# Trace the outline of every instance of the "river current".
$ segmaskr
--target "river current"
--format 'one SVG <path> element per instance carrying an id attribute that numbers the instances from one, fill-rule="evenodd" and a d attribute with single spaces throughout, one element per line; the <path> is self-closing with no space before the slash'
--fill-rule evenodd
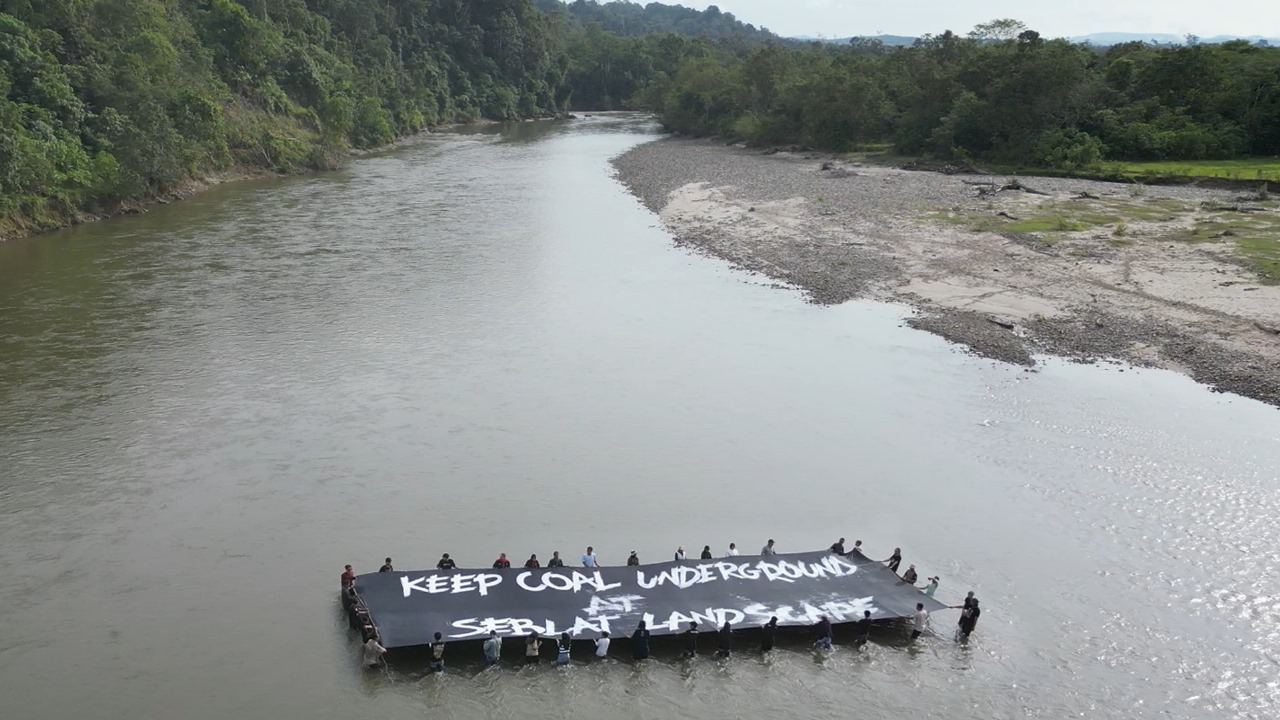
<path id="1" fill-rule="evenodd" d="M 821 308 L 769 283 L 675 248 L 658 221 L 612 178 L 608 159 L 657 134 L 643 117 L 606 116 L 425 136 L 325 175 L 230 184 L 151 212 L 0 245 L 0 698 L 15 717 L 66 718 L 695 718 L 1276 718 L 1280 708 L 1280 412 L 1257 402 L 1212 392 L 1175 373 L 1048 362 L 1035 372 L 971 358 L 933 336 L 901 327 L 905 309 L 861 302 Z M 817 657 L 800 642 L 764 658 L 747 651 L 730 660 L 604 662 L 488 672 L 458 656 L 442 677 L 408 667 L 366 673 L 336 604 L 342 564 L 369 573 L 389 554 L 400 568 L 427 567 L 448 550 L 465 566 L 595 546 L 604 563 L 666 559 L 676 546 L 755 549 L 772 536 L 784 552 L 825 547 L 841 535 L 886 558 L 896 545 L 923 575 L 942 575 L 938 598 L 950 602 L 975 589 L 985 612 L 969 645 L 953 642 L 954 612 L 934 616 L 935 634 L 912 646 L 891 640 Z"/>

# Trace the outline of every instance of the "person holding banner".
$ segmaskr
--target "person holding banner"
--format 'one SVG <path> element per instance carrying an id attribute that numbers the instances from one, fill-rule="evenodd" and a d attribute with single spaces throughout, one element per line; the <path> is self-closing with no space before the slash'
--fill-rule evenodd
<path id="1" fill-rule="evenodd" d="M 640 562 L 636 551 L 632 549 L 625 565 L 630 566 L 639 566 Z"/>
<path id="2" fill-rule="evenodd" d="M 728 547 L 725 557 L 739 557 L 739 552 L 735 543 L 731 542 Z"/>
<path id="3" fill-rule="evenodd" d="M 497 665 L 500 659 L 502 639 L 498 635 L 496 631 L 490 631 L 489 638 L 485 640 L 483 647 L 486 667 L 492 667 Z"/>
<path id="4" fill-rule="evenodd" d="M 855 647 L 859 648 L 868 643 L 872 627 L 871 611 L 865 609 L 863 618 L 857 621 L 855 625 Z"/>
<path id="5" fill-rule="evenodd" d="M 729 658 L 731 654 L 732 644 L 732 633 L 731 624 L 726 620 L 719 632 L 719 638 L 717 656 L 719 658 Z"/>
<path id="6" fill-rule="evenodd" d="M 592 546 L 588 546 L 585 553 L 581 559 L 584 567 L 591 568 L 599 568 L 597 557 Z"/>
<path id="7" fill-rule="evenodd" d="M 761 556 L 772 556 L 777 554 L 775 547 L 775 542 L 773 539 L 769 539 L 766 545 L 762 548 L 761 552 Z"/>
<path id="8" fill-rule="evenodd" d="M 556 664 L 558 666 L 568 665 L 570 661 L 571 647 L 571 639 L 568 632 L 562 632 L 559 641 L 557 649 L 558 649 Z"/>
<path id="9" fill-rule="evenodd" d="M 380 666 L 382 656 L 387 652 L 386 648 L 380 645 L 375 636 L 370 636 L 365 642 L 363 650 L 364 662 L 367 667 L 376 668 Z"/>
<path id="10" fill-rule="evenodd" d="M 819 622 L 816 626 L 817 638 L 815 645 L 816 648 L 822 650 L 831 650 L 833 646 L 832 641 L 832 625 L 830 621 L 826 616 L 822 616 Z"/>
<path id="11" fill-rule="evenodd" d="M 434 642 L 430 644 L 431 657 L 430 668 L 432 672 L 439 673 L 444 671 L 444 659 L 445 643 L 440 632 L 434 632 Z"/>
<path id="12" fill-rule="evenodd" d="M 778 618 L 774 616 L 762 627 L 761 646 L 762 653 L 771 651 L 775 646 Z"/>
<path id="13" fill-rule="evenodd" d="M 444 553 L 438 562 L 436 567 L 440 570 L 451 570 L 456 568 L 456 562 L 452 559 L 448 553 Z"/>
<path id="14" fill-rule="evenodd" d="M 686 555 L 683 546 L 678 546 L 678 547 L 674 554 L 674 561 L 678 562 L 685 560 Z"/>
<path id="15" fill-rule="evenodd" d="M 541 566 L 536 554 L 531 554 L 530 558 L 526 562 L 524 566 L 527 569 L 537 569 L 541 567 Z"/>
<path id="16" fill-rule="evenodd" d="M 553 556 L 549 561 L 547 567 L 550 568 L 560 568 L 564 567 L 564 561 L 561 559 L 559 551 L 553 551 Z"/>
<path id="17" fill-rule="evenodd" d="M 537 664 L 539 660 L 540 648 L 541 641 L 539 637 L 538 632 L 534 629 L 526 641 L 525 661 L 527 665 Z"/>
<path id="18" fill-rule="evenodd" d="M 638 625 L 632 636 L 632 649 L 633 659 L 638 660 L 648 659 L 650 647 L 650 632 L 647 628 L 646 622 L 641 620 Z"/>
<path id="19" fill-rule="evenodd" d="M 683 651 L 681 657 L 684 659 L 690 659 L 696 657 L 697 651 L 698 636 L 697 632 L 698 622 L 690 622 L 688 628 L 682 633 L 683 643 Z"/>
<path id="20" fill-rule="evenodd" d="M 705 560 L 709 560 L 714 558 L 711 551 L 709 545 L 705 545 L 703 551 L 701 552 L 700 559 Z"/>
<path id="21" fill-rule="evenodd" d="M 608 654 L 608 649 L 610 645 L 611 641 L 609 632 L 606 631 L 601 633 L 601 637 L 596 640 L 596 656 L 600 658 L 606 658 Z"/>

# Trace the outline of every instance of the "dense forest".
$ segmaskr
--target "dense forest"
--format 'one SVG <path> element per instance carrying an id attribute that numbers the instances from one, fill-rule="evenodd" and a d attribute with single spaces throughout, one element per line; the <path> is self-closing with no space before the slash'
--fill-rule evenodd
<path id="1" fill-rule="evenodd" d="M 1082 169 L 1106 160 L 1197 160 L 1280 155 L 1280 49 L 1241 42 L 1162 47 L 1133 43 L 1103 49 L 1043 37 L 1012 20 L 982 24 L 966 37 L 947 32 L 903 48 L 888 48 L 874 41 L 855 40 L 848 45 L 793 48 L 770 45 L 731 55 L 686 58 L 675 75 L 657 77 L 640 95 L 639 101 L 659 114 L 670 129 L 693 134 L 725 136 L 760 143 L 792 143 L 840 151 L 864 144 L 890 142 L 899 153 L 961 159 L 976 158 L 1065 170 Z"/>
<path id="2" fill-rule="evenodd" d="M 573 109 L 651 109 L 671 130 L 773 144 L 793 143 L 834 150 L 887 141 L 903 152 L 951 158 L 988 158 L 1069 169 L 1111 158 L 1190 159 L 1280 154 L 1280 50 L 1237 43 L 1170 48 L 1130 44 L 1104 50 L 1043 38 L 1011 21 L 992 22 L 963 37 L 948 32 L 900 49 L 860 40 L 840 45 L 786 42 L 713 7 L 702 12 L 652 3 L 534 0 L 0 0 L 0 237 L 56 226 L 87 214 L 110 213 L 126 202 L 170 193 L 192 179 L 232 170 L 289 172 L 335 166 L 353 148 L 374 148 L 423 129 L 456 121 L 547 117 Z"/>

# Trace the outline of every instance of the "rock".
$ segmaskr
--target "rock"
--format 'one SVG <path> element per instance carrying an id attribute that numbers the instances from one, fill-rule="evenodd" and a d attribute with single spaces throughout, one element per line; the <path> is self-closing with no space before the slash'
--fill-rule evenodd
<path id="1" fill-rule="evenodd" d="M 1255 321 L 1255 325 L 1258 329 L 1270 334 L 1280 336 L 1280 327 L 1275 327 L 1264 324 L 1264 323 Z"/>
<path id="2" fill-rule="evenodd" d="M 995 316 L 990 316 L 986 319 L 991 323 L 1007 330 L 1011 330 L 1015 329 L 1016 325 L 1014 322 Z"/>

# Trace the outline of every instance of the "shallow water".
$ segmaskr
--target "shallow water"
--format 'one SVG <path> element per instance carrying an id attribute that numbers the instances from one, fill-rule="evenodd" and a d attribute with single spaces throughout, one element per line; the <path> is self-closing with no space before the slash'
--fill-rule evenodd
<path id="1" fill-rule="evenodd" d="M 1274 717 L 1280 702 L 1279 412 L 1260 403 L 1213 393 L 1176 374 L 1049 362 L 1036 373 L 966 357 L 935 337 L 901 328 L 902 309 L 860 302 L 824 309 L 711 261 L 675 249 L 655 218 L 611 180 L 607 160 L 655 132 L 643 119 L 601 118 L 426 137 L 326 176 L 233 184 L 147 214 L 0 246 L 0 696 L 23 717 L 227 718 L 420 717 L 939 717 Z M 754 548 L 773 536 L 785 551 L 823 547 L 840 534 L 886 556 L 898 544 L 923 575 L 942 574 L 941 600 L 975 589 L 986 611 L 968 647 L 949 640 L 954 616 L 934 618 L 939 635 L 911 648 L 893 641 L 819 658 L 800 648 L 728 661 L 600 663 L 483 673 L 454 659 L 444 677 L 423 677 L 412 664 L 387 674 L 366 674 L 336 606 L 337 577 L 344 562 L 370 572 L 389 554 L 399 567 L 428 566 L 444 550 L 471 564 L 593 544 L 607 562 L 665 558 L 675 545 Z"/>

